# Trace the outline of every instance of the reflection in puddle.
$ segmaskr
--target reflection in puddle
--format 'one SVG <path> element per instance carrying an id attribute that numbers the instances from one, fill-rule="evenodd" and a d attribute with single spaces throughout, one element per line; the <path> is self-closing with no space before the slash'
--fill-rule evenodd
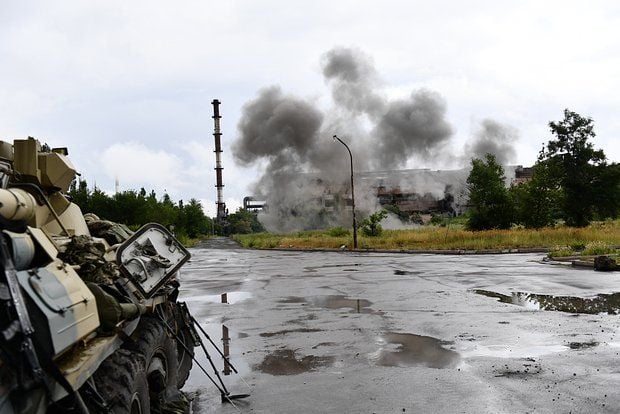
<path id="1" fill-rule="evenodd" d="M 451 343 L 436 338 L 406 333 L 395 333 L 391 332 L 383 335 L 380 340 L 382 347 L 378 354 L 378 358 L 377 363 L 382 366 L 386 366 L 391 367 L 395 366 L 402 367 L 419 365 L 434 368 L 447 368 L 456 366 L 460 358 L 459 353 L 444 348 L 443 345 L 447 345 Z"/>
<path id="2" fill-rule="evenodd" d="M 328 295 L 326 296 L 320 296 L 307 298 L 297 297 L 288 297 L 279 301 L 279 303 L 293 303 L 308 304 L 312 306 L 330 309 L 340 309 L 347 308 L 351 309 L 353 313 L 376 314 L 382 315 L 384 313 L 370 308 L 371 302 L 364 299 L 352 299 L 342 295 Z"/>
<path id="3" fill-rule="evenodd" d="M 531 309 L 536 309 L 565 312 L 570 313 L 597 314 L 601 313 L 616 314 L 620 313 L 620 293 L 606 294 L 600 294 L 593 298 L 584 298 L 565 296 L 542 295 L 520 292 L 513 292 L 510 296 L 486 290 L 474 290 L 475 293 L 489 297 L 497 298 L 500 302 L 517 305 Z"/>
<path id="4" fill-rule="evenodd" d="M 240 375 L 244 377 L 251 372 L 250 367 L 246 362 L 242 356 L 243 352 L 240 341 L 236 341 L 231 338 L 235 337 L 242 338 L 242 333 L 235 335 L 226 325 L 222 324 L 220 320 L 214 319 L 201 320 L 201 325 L 209 337 L 226 356 L 229 357 L 231 362 L 238 371 Z M 227 363 L 225 359 L 221 357 L 210 342 L 204 337 L 202 337 L 205 345 L 215 365 L 219 372 L 229 376 L 232 372 L 231 365 Z M 194 363 L 187 382 L 186 389 L 190 389 L 196 387 L 203 387 L 211 384 L 208 379 L 196 364 Z M 213 372 L 209 362 L 201 348 L 199 347 L 195 349 L 195 357 L 202 366 L 213 376 Z M 239 375 L 234 375 L 225 381 L 228 386 L 235 383 L 240 379 Z"/>
<path id="5" fill-rule="evenodd" d="M 252 294 L 248 292 L 242 292 L 238 291 L 236 292 L 229 292 L 221 294 L 209 295 L 203 295 L 188 297 L 184 299 L 187 302 L 196 302 L 219 303 L 223 303 L 232 304 L 246 300 L 251 298 Z"/>
<path id="6" fill-rule="evenodd" d="M 563 345 L 555 344 L 548 345 L 535 343 L 528 343 L 514 344 L 508 345 L 504 343 L 501 344 L 485 346 L 477 344 L 466 349 L 462 349 L 460 353 L 464 358 L 479 357 L 508 358 L 526 358 L 539 357 L 544 355 L 560 353 L 565 351 L 569 348 Z"/>
<path id="7" fill-rule="evenodd" d="M 276 375 L 295 375 L 310 371 L 323 366 L 331 365 L 334 358 L 329 356 L 321 356 L 307 355 L 300 358 L 295 351 L 290 349 L 281 349 L 269 354 L 265 357 L 261 364 L 254 366 L 255 369 L 267 374 Z"/>

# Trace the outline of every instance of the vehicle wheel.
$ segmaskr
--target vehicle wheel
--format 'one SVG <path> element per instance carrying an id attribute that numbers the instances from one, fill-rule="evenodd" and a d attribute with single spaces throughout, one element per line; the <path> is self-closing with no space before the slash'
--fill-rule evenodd
<path id="1" fill-rule="evenodd" d="M 177 344 L 178 360 L 178 388 L 181 389 L 185 384 L 189 376 L 193 363 L 193 358 L 195 353 L 191 335 L 187 330 L 187 328 L 183 328 L 179 330 L 178 335 L 187 348 L 187 350 L 179 343 Z"/>
<path id="2" fill-rule="evenodd" d="M 122 347 L 132 352 L 140 354 L 145 359 L 145 367 L 149 390 L 151 407 L 154 412 L 159 412 L 161 407 L 167 402 L 179 400 L 180 396 L 178 388 L 178 366 L 176 342 L 167 332 L 162 321 L 153 317 L 143 317 L 137 329 L 132 335 L 133 341 L 127 341 Z"/>
<path id="3" fill-rule="evenodd" d="M 179 304 L 175 304 L 171 309 L 172 320 L 171 323 L 174 327 L 176 334 L 181 341 L 177 341 L 178 371 L 178 388 L 181 389 L 185 384 L 189 377 L 192 366 L 195 353 L 194 348 L 195 345 L 194 336 L 190 331 L 191 327 L 186 324 L 192 323 L 186 320 L 188 316 L 184 316 L 183 310 Z"/>
<path id="4" fill-rule="evenodd" d="M 151 412 L 148 384 L 143 360 L 130 352 L 123 349 L 119 349 L 102 363 L 93 376 L 98 393 L 110 407 L 111 412 L 117 414 L 147 414 Z M 100 412 L 97 406 L 90 406 L 91 412 Z M 89 406 L 93 403 L 86 401 Z"/>

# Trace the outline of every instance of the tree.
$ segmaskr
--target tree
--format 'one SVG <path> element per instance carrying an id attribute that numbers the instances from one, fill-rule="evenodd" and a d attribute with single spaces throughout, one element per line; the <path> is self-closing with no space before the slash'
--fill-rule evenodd
<path id="1" fill-rule="evenodd" d="M 604 151 L 600 150 L 595 150 L 590 140 L 595 137 L 592 118 L 583 117 L 565 108 L 563 120 L 558 122 L 550 122 L 549 126 L 555 138 L 549 141 L 539 156 L 539 162 L 546 162 L 561 190 L 561 211 L 567 225 L 579 227 L 586 226 L 592 219 L 598 191 L 605 191 L 598 182 L 597 178 L 606 167 Z"/>
<path id="2" fill-rule="evenodd" d="M 620 164 L 616 163 L 599 165 L 595 169 L 595 175 L 593 185 L 595 189 L 594 198 L 594 211 L 596 218 L 600 220 L 608 218 L 616 218 L 620 212 Z"/>
<path id="3" fill-rule="evenodd" d="M 360 227 L 362 232 L 365 236 L 378 236 L 382 234 L 383 229 L 380 222 L 387 217 L 387 210 L 381 210 L 372 214 L 366 218 L 360 223 Z"/>
<path id="4" fill-rule="evenodd" d="M 534 167 L 533 175 L 531 180 L 525 183 L 511 186 L 509 192 L 514 206 L 516 222 L 523 225 L 528 228 L 540 228 L 551 225 L 555 222 L 559 215 L 559 210 L 558 206 L 561 195 L 560 190 L 552 177 L 552 173 L 548 164 L 544 162 L 539 162 Z"/>
<path id="5" fill-rule="evenodd" d="M 88 190 L 87 181 L 79 179 L 73 181 L 70 186 L 68 193 L 73 202 L 80 206 L 86 205 L 90 196 L 90 191 Z"/>
<path id="6" fill-rule="evenodd" d="M 231 234 L 243 234 L 261 232 L 266 231 L 262 225 L 258 220 L 256 214 L 245 210 L 240 207 L 235 213 L 229 214 L 227 218 L 229 223 L 228 232 Z"/>
<path id="7" fill-rule="evenodd" d="M 469 202 L 471 209 L 467 224 L 467 227 L 472 230 L 499 229 L 503 229 L 510 228 L 513 220 L 513 207 L 507 190 L 505 186 L 505 179 L 503 167 L 496 160 L 495 156 L 489 153 L 487 153 L 484 160 L 480 159 L 472 159 L 472 169 L 467 179 L 467 186 L 469 193 Z"/>
<path id="8" fill-rule="evenodd" d="M 193 198 L 191 198 L 189 204 L 184 205 L 180 212 L 179 226 L 186 230 L 188 237 L 195 238 L 200 235 L 209 234 L 212 227 L 212 220 L 205 216 L 200 202 Z"/>

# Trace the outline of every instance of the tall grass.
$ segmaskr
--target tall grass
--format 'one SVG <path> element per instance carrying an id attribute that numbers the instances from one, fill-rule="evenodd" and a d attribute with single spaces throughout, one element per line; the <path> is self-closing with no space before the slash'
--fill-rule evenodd
<path id="1" fill-rule="evenodd" d="M 371 238 L 359 234 L 358 243 L 359 249 L 445 250 L 475 250 L 529 248 L 553 248 L 557 246 L 585 246 L 594 242 L 610 246 L 620 245 L 620 220 L 593 223 L 586 228 L 574 228 L 562 226 L 537 230 L 517 228 L 507 230 L 469 231 L 460 227 L 446 227 L 426 226 L 409 230 L 385 230 L 381 236 Z M 337 235 L 339 232 L 321 231 L 306 231 L 293 234 L 280 235 L 266 233 L 242 235 L 235 235 L 234 238 L 245 247 L 262 248 L 338 248 L 343 245 L 352 247 L 352 235 Z"/>

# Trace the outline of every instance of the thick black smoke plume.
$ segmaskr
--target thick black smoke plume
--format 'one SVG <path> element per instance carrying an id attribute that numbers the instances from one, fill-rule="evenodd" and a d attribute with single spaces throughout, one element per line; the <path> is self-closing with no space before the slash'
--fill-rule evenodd
<path id="1" fill-rule="evenodd" d="M 473 142 L 466 144 L 465 151 L 466 161 L 472 158 L 483 158 L 488 153 L 494 154 L 499 163 L 505 165 L 510 162 L 514 162 L 516 157 L 516 152 L 513 146 L 514 142 L 518 139 L 518 131 L 512 127 L 490 119 L 486 119 L 481 122 L 480 129 L 476 132 Z"/>
<path id="2" fill-rule="evenodd" d="M 337 107 L 350 111 L 358 115 L 364 113 L 375 117 L 384 111 L 385 99 L 378 94 L 377 87 L 379 83 L 379 79 L 370 57 L 358 50 L 345 48 L 335 48 L 326 53 L 323 57 L 323 74 L 326 81 L 331 85 L 333 101 Z"/>
<path id="3" fill-rule="evenodd" d="M 371 58 L 359 50 L 352 48 L 333 48 L 322 57 L 322 68 L 326 84 L 330 87 L 334 107 L 325 113 L 311 101 L 283 93 L 278 85 L 259 90 L 257 98 L 244 105 L 238 126 L 239 136 L 233 146 L 233 154 L 240 163 L 267 163 L 264 172 L 254 185 L 253 194 L 267 201 L 269 210 L 258 216 L 270 231 L 287 231 L 344 224 L 348 218 L 334 213 L 326 213 L 324 200 L 346 195 L 349 188 L 348 155 L 345 148 L 331 139 L 335 133 L 348 143 L 353 153 L 356 171 L 402 169 L 410 160 L 429 161 L 444 149 L 452 134 L 452 128 L 446 118 L 446 103 L 438 93 L 426 90 L 415 90 L 406 98 L 393 100 L 387 99 L 381 88 L 381 82 Z M 356 203 L 361 210 L 374 211 L 378 206 L 372 182 L 363 181 L 356 184 Z M 494 132 L 492 122 L 479 136 L 471 151 L 476 152 L 492 144 L 493 139 L 502 140 L 505 135 Z M 444 194 L 445 183 L 437 183 L 430 193 Z M 497 147 L 507 151 L 501 142 Z M 426 187 L 433 188 L 432 183 L 426 183 Z"/>

